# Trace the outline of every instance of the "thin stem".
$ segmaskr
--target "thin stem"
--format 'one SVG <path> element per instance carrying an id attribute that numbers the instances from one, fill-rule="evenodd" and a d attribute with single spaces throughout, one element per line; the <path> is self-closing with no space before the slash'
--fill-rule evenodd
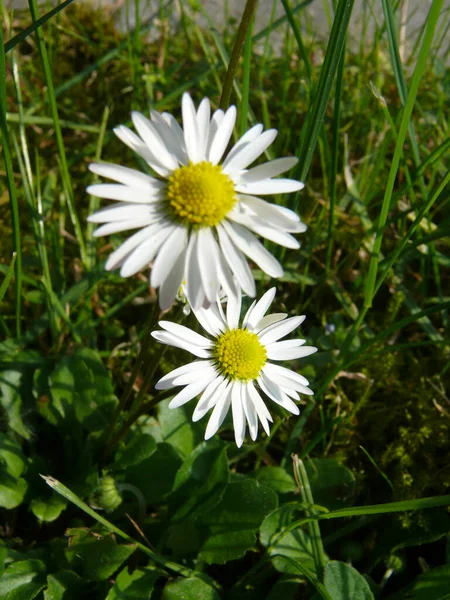
<path id="1" fill-rule="evenodd" d="M 142 363 L 147 353 L 149 344 L 151 339 L 151 333 L 159 318 L 160 313 L 157 302 L 155 304 L 152 313 L 149 319 L 139 353 L 134 364 L 131 375 L 114 413 L 107 431 L 105 435 L 105 447 L 106 447 L 115 427 L 116 423 L 126 406 L 132 391 Z"/>
<path id="2" fill-rule="evenodd" d="M 257 4 L 257 0 L 247 0 L 247 1 L 238 30 L 236 36 L 222 90 L 219 106 L 222 110 L 226 110 L 229 105 L 234 78 L 236 70 L 248 29 L 252 20 Z"/>
<path id="3" fill-rule="evenodd" d="M 324 571 L 326 563 L 325 555 L 322 542 L 319 523 L 314 520 L 308 523 L 311 540 L 312 550 L 317 576 L 320 582 L 323 582 Z M 294 475 L 298 484 L 302 498 L 304 504 L 312 506 L 314 501 L 306 470 L 302 461 L 297 455 L 293 455 L 293 459 Z M 313 511 L 306 509 L 305 512 L 307 517 L 314 516 Z"/>

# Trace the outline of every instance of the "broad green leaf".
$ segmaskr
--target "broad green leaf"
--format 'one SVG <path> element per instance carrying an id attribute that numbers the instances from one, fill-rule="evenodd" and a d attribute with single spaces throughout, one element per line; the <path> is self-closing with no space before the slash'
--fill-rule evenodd
<path id="1" fill-rule="evenodd" d="M 326 507 L 330 510 L 336 510 L 343 507 L 348 507 L 352 504 L 351 499 L 354 493 L 355 485 L 355 478 L 352 472 L 346 467 L 334 459 L 311 459 L 305 463 L 313 497 L 315 503 Z"/>
<path id="2" fill-rule="evenodd" d="M 180 521 L 189 516 L 199 515 L 219 504 L 228 482 L 229 477 L 228 464 L 225 446 L 219 439 L 209 442 L 203 442 L 185 460 L 177 473 L 171 496 L 171 501 L 174 505 L 179 507 L 172 518 L 173 521 Z"/>
<path id="3" fill-rule="evenodd" d="M 136 545 L 118 545 L 112 535 L 100 536 L 92 533 L 86 529 L 75 529 L 69 531 L 70 536 L 70 545 L 66 548 L 65 553 L 68 562 L 73 569 L 84 579 L 92 581 L 101 581 L 111 576 L 121 565 L 124 561 L 128 559 L 135 550 Z"/>
<path id="4" fill-rule="evenodd" d="M 249 474 L 261 483 L 271 488 L 279 494 L 285 494 L 294 491 L 297 487 L 295 482 L 291 475 L 284 469 L 281 467 L 276 466 L 276 467 L 268 466 L 259 469 Z"/>
<path id="5" fill-rule="evenodd" d="M 197 445 L 202 441 L 204 433 L 204 425 L 201 423 L 193 423 L 191 419 L 192 410 L 187 406 L 183 406 L 175 410 L 168 409 L 169 400 L 161 402 L 158 406 L 158 419 L 160 427 L 162 439 L 171 445 L 183 456 L 189 455 Z"/>
<path id="6" fill-rule="evenodd" d="M 0 579 L 0 598 L 4 598 L 10 600 L 27 600 L 35 597 L 45 585 L 45 573 L 46 569 L 45 565 L 42 561 L 33 559 L 14 562 L 8 566 Z"/>
<path id="7" fill-rule="evenodd" d="M 109 374 L 97 354 L 92 349 L 80 347 L 74 350 L 73 354 L 64 357 L 57 365 L 50 378 L 51 401 L 46 412 L 42 414 L 51 422 L 56 425 L 62 424 L 66 427 L 71 427 L 71 423 L 74 419 L 90 431 L 98 431 L 107 426 L 117 402 Z"/>
<path id="8" fill-rule="evenodd" d="M 8 423 L 8 427 L 20 436 L 27 440 L 31 439 L 31 434 L 23 421 L 21 412 L 22 404 L 22 399 L 21 390 L 23 382 L 23 373 L 19 370 L 12 369 L 6 370 L 0 372 L 0 406 L 2 407 Z"/>
<path id="9" fill-rule="evenodd" d="M 188 556 L 197 555 L 200 544 L 200 532 L 193 519 L 188 518 L 181 523 L 176 523 L 169 526 L 167 530 L 167 537 L 164 544 L 172 551 L 174 557 L 184 559 Z"/>
<path id="10" fill-rule="evenodd" d="M 399 596 L 399 599 L 416 600 L 447 600 L 450 596 L 450 565 L 446 564 L 424 573 L 417 577 L 412 586 L 408 587 L 406 593 Z"/>
<path id="11" fill-rule="evenodd" d="M 324 579 L 324 585 L 333 600 L 374 600 L 374 597 L 367 582 L 361 574 L 348 564 L 337 561 L 331 561 L 325 566 Z M 427 600 L 431 600 L 431 596 L 427 596 Z"/>
<path id="12" fill-rule="evenodd" d="M 205 513 L 199 522 L 206 527 L 206 539 L 201 548 L 199 558 L 209 563 L 222 563 L 239 558 L 256 545 L 256 533 L 266 515 L 277 507 L 278 498 L 275 492 L 266 486 L 260 485 L 257 481 L 249 479 L 242 479 L 230 483 L 225 491 L 221 501 L 216 507 Z"/>
<path id="13" fill-rule="evenodd" d="M 7 509 L 13 509 L 22 503 L 28 486 L 27 482 L 22 478 L 17 478 L 10 474 L 5 470 L 0 470 L 0 506 Z"/>
<path id="14" fill-rule="evenodd" d="M 120 469 L 128 467 L 132 465 L 138 464 L 152 455 L 156 451 L 157 447 L 155 440 L 151 435 L 141 433 L 138 430 L 124 448 L 122 448 L 117 452 L 114 464 L 114 469 Z"/>
<path id="15" fill-rule="evenodd" d="M 292 579 L 279 579 L 271 589 L 269 593 L 266 598 L 266 600 L 297 600 L 299 597 L 299 592 L 300 584 L 298 579 L 290 578 Z"/>
<path id="16" fill-rule="evenodd" d="M 3 462 L 3 467 L 6 468 L 7 472 L 15 477 L 20 477 L 25 469 L 26 461 L 24 455 L 23 457 L 22 449 L 19 443 L 3 434 L 4 433 L 0 433 L 0 466 Z"/>
<path id="17" fill-rule="evenodd" d="M 170 444 L 162 443 L 157 445 L 157 450 L 149 457 L 139 463 L 128 468 L 126 472 L 126 481 L 138 487 L 144 496 L 148 504 L 155 504 L 163 501 L 171 490 L 175 480 L 176 474 L 183 461 Z"/>
<path id="18" fill-rule="evenodd" d="M 298 503 L 286 503 L 281 506 L 269 514 L 263 521 L 260 528 L 260 540 L 262 545 L 266 547 L 276 542 L 276 538 L 280 532 L 292 522 L 294 513 L 298 511 Z"/>
<path id="19" fill-rule="evenodd" d="M 220 600 L 220 597 L 215 588 L 198 577 L 191 577 L 187 578 L 179 579 L 170 582 L 165 586 L 162 597 L 163 600 Z"/>
<path id="20" fill-rule="evenodd" d="M 44 600 L 78 600 L 83 597 L 83 589 L 86 587 L 86 583 L 75 572 L 68 570 L 62 570 L 56 573 L 48 575 L 47 580 L 47 587 L 44 593 Z"/>
<path id="21" fill-rule="evenodd" d="M 53 494 L 50 496 L 42 496 L 33 498 L 30 504 L 31 511 L 40 521 L 47 522 L 52 522 L 58 518 L 67 505 L 67 501 L 59 495 Z"/>
<path id="22" fill-rule="evenodd" d="M 160 575 L 157 571 L 146 568 L 137 568 L 131 574 L 127 566 L 125 567 L 116 578 L 114 585 L 108 593 L 106 600 L 150 600 L 156 582 Z"/>

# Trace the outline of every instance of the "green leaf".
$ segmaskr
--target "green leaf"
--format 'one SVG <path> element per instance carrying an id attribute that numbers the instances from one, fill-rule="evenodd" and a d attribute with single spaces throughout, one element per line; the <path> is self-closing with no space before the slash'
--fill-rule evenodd
<path id="1" fill-rule="evenodd" d="M 250 476 L 253 477 L 261 483 L 269 487 L 280 494 L 285 494 L 294 491 L 297 487 L 293 478 L 281 467 L 272 467 L 270 466 L 261 468 L 251 473 Z"/>
<path id="2" fill-rule="evenodd" d="M 157 571 L 147 568 L 137 568 L 131 574 L 126 566 L 117 577 L 115 582 L 108 594 L 106 600 L 148 600 L 151 598 L 155 584 L 160 575 Z"/>
<path id="3" fill-rule="evenodd" d="M 69 530 L 70 538 L 70 546 L 66 548 L 65 553 L 68 562 L 71 567 L 80 574 L 83 579 L 94 581 L 101 581 L 113 575 L 123 562 L 128 559 L 135 550 L 136 545 L 118 545 L 112 535 L 99 536 L 98 534 L 93 534 L 89 530 L 79 528 L 77 529 Z"/>
<path id="4" fill-rule="evenodd" d="M 32 499 L 30 506 L 32 512 L 40 521 L 47 522 L 52 522 L 58 518 L 67 505 L 67 501 L 57 494 L 53 494 L 50 496 L 42 496 Z"/>
<path id="5" fill-rule="evenodd" d="M 137 464 L 128 468 L 126 474 L 126 481 L 138 487 L 144 496 L 148 504 L 156 504 L 163 501 L 171 490 L 173 486 L 177 472 L 182 462 L 180 457 L 170 444 L 162 443 L 157 445 L 157 450 L 151 456 Z"/>
<path id="6" fill-rule="evenodd" d="M 337 561 L 331 561 L 325 566 L 324 579 L 324 585 L 333 600 L 374 600 L 374 597 L 367 582 L 361 574 L 348 564 Z M 430 595 L 426 600 L 430 600 Z"/>
<path id="7" fill-rule="evenodd" d="M 121 449 L 117 452 L 114 464 L 114 469 L 122 469 L 133 465 L 138 464 L 152 455 L 156 451 L 157 447 L 155 440 L 151 435 L 145 434 L 137 431 L 125 447 Z"/>
<path id="8" fill-rule="evenodd" d="M 74 419 L 90 431 L 98 431 L 108 425 L 113 411 L 117 403 L 117 399 L 114 394 L 109 374 L 97 354 L 92 349 L 80 347 L 75 349 L 72 355 L 64 357 L 57 365 L 50 378 L 51 401 L 42 413 L 52 424 L 71 427 Z"/>
<path id="9" fill-rule="evenodd" d="M 310 459 L 305 465 L 313 496 L 315 503 L 326 507 L 331 510 L 336 510 L 342 507 L 349 507 L 355 488 L 355 478 L 352 472 L 346 467 L 334 459 Z"/>
<path id="10" fill-rule="evenodd" d="M 201 542 L 199 529 L 196 526 L 193 519 L 187 519 L 182 522 L 170 525 L 167 530 L 167 539 L 165 540 L 165 544 L 172 552 L 174 557 L 181 558 L 183 561 L 188 556 L 197 554 Z"/>
<path id="11" fill-rule="evenodd" d="M 0 434 L 0 506 L 7 509 L 12 509 L 21 504 L 23 500 L 28 487 L 27 481 L 20 477 L 25 467 L 25 462 L 20 445 L 2 434 Z"/>
<path id="12" fill-rule="evenodd" d="M 277 534 L 278 534 L 291 523 L 293 514 L 298 511 L 298 503 L 286 503 L 281 506 L 269 514 L 263 521 L 260 528 L 260 541 L 263 546 L 267 547 L 271 544 L 275 543 Z"/>
<path id="13" fill-rule="evenodd" d="M 3 434 L 4 433 L 0 433 L 0 464 L 3 463 L 3 466 L 7 468 L 8 473 L 16 477 L 20 477 L 25 469 L 26 461 L 24 455 L 23 457 L 22 449 L 19 443 Z"/>
<path id="14" fill-rule="evenodd" d="M 197 577 L 190 577 L 188 578 L 179 579 L 170 582 L 165 586 L 162 597 L 163 600 L 220 600 L 220 596 L 213 586 L 209 584 Z"/>
<path id="15" fill-rule="evenodd" d="M 417 577 L 412 586 L 408 587 L 406 593 L 400 596 L 401 599 L 416 600 L 447 600 L 450 596 L 450 565 L 446 564 L 424 573 Z"/>
<path id="16" fill-rule="evenodd" d="M 44 593 L 44 600 L 78 600 L 83 597 L 83 590 L 86 586 L 86 583 L 75 572 L 68 570 L 62 570 L 56 573 L 48 575 L 47 580 L 47 587 Z"/>
<path id="17" fill-rule="evenodd" d="M 27 440 L 31 439 L 31 434 L 23 422 L 21 413 L 22 403 L 21 387 L 22 385 L 23 373 L 19 370 L 12 369 L 0 371 L 0 405 L 3 409 L 8 423 L 8 427 L 20 436 Z"/>
<path id="18" fill-rule="evenodd" d="M 172 410 L 168 408 L 170 400 L 162 401 L 158 406 L 158 419 L 160 427 L 162 439 L 173 446 L 182 456 L 186 456 L 190 454 L 197 445 L 202 441 L 204 433 L 204 426 L 200 423 L 192 423 L 191 418 L 192 410 L 190 411 L 188 406 L 182 406 L 176 410 Z"/>
<path id="19" fill-rule="evenodd" d="M 209 442 L 203 442 L 191 453 L 183 463 L 176 476 L 170 501 L 179 507 L 171 520 L 180 521 L 190 516 L 200 515 L 217 505 L 221 499 L 229 479 L 228 463 L 225 446 L 219 439 Z"/>
<path id="20" fill-rule="evenodd" d="M 222 563 L 239 558 L 255 546 L 256 538 L 256 532 L 265 516 L 276 508 L 278 503 L 278 498 L 275 492 L 266 486 L 260 485 L 257 481 L 249 479 L 242 479 L 229 484 L 220 503 L 216 507 L 209 511 L 199 520 L 207 529 L 207 538 L 200 549 L 199 558 L 209 563 Z"/>
<path id="21" fill-rule="evenodd" d="M 8 566 L 0 579 L 0 597 L 9 600 L 30 600 L 36 596 L 45 585 L 45 573 L 46 569 L 45 565 L 42 561 L 33 559 L 14 562 Z"/>

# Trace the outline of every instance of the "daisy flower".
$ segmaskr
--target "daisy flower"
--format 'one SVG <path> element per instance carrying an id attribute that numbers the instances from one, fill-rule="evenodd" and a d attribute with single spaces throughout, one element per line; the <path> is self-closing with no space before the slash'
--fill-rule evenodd
<path id="1" fill-rule="evenodd" d="M 234 276 L 247 295 L 255 297 L 255 284 L 246 256 L 271 277 L 279 278 L 283 273 L 281 265 L 264 247 L 254 234 L 290 248 L 297 249 L 300 243 L 290 234 L 304 232 L 306 227 L 295 213 L 283 207 L 268 203 L 258 196 L 298 191 L 305 185 L 295 180 L 274 177 L 292 168 L 298 160 L 292 157 L 276 159 L 252 168 L 248 168 L 274 141 L 278 131 L 271 129 L 264 132 L 260 123 L 247 131 L 224 157 L 236 120 L 236 109 L 233 105 L 225 112 L 219 109 L 211 115 L 209 100 L 205 97 L 197 109 L 186 92 L 182 99 L 183 129 L 171 114 L 150 110 L 150 119 L 137 112 L 132 112 L 132 120 L 138 135 L 121 124 L 114 132 L 122 141 L 144 159 L 156 176 L 109 163 L 91 164 L 90 171 L 117 182 L 91 185 L 86 189 L 91 195 L 117 201 L 88 217 L 89 222 L 102 224 L 93 235 L 100 236 L 134 229 L 138 230 L 110 255 L 105 266 L 108 270 L 119 268 L 122 277 L 130 277 L 152 263 L 150 285 L 158 289 L 161 309 L 169 308 L 181 284 L 185 280 L 191 304 L 197 308 L 205 303 L 214 303 L 220 287 L 231 294 Z"/>
<path id="2" fill-rule="evenodd" d="M 209 336 L 201 335 L 184 326 L 168 321 L 158 322 L 162 330 L 152 331 L 152 336 L 160 342 L 188 351 L 199 359 L 174 370 L 160 379 L 155 389 L 162 390 L 183 386 L 168 405 L 172 409 L 179 407 L 200 395 L 199 399 L 193 414 L 193 421 L 197 421 L 212 409 L 205 434 L 205 440 L 210 438 L 218 431 L 231 405 L 236 444 L 239 448 L 244 440 L 247 423 L 252 441 L 257 438 L 259 421 L 267 434 L 271 433 L 268 426 L 273 420 L 262 397 L 261 392 L 272 401 L 294 414 L 299 415 L 299 409 L 294 400 L 300 400 L 300 394 L 312 395 L 307 379 L 296 372 L 273 362 L 302 358 L 316 352 L 317 348 L 303 345 L 306 340 L 300 339 L 280 340 L 299 326 L 306 316 L 287 317 L 283 312 L 265 315 L 275 296 L 274 287 L 251 305 L 240 326 L 241 298 L 240 290 L 229 296 L 225 314 L 220 303 L 193 309 L 196 317 Z"/>

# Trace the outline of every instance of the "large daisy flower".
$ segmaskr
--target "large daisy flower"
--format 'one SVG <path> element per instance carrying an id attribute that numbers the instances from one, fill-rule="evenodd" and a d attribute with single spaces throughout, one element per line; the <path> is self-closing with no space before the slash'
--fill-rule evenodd
<path id="1" fill-rule="evenodd" d="M 225 314 L 220 303 L 194 309 L 196 317 L 209 336 L 201 335 L 184 326 L 163 320 L 159 324 L 162 329 L 152 332 L 152 336 L 160 342 L 188 351 L 199 359 L 174 370 L 160 379 L 155 389 L 162 390 L 183 386 L 170 402 L 169 409 L 178 408 L 200 394 L 199 399 L 193 414 L 193 422 L 201 419 L 208 411 L 212 410 L 205 433 L 205 439 L 209 439 L 218 431 L 231 405 L 236 444 L 239 448 L 244 441 L 247 423 L 252 441 L 257 438 L 258 420 L 269 435 L 269 423 L 273 420 L 260 393 L 297 416 L 300 410 L 294 400 L 300 400 L 300 394 L 312 395 L 308 380 L 296 372 L 272 362 L 302 358 L 316 352 L 317 348 L 303 345 L 306 340 L 300 339 L 280 340 L 299 326 L 306 316 L 287 317 L 283 312 L 265 315 L 275 296 L 274 287 L 251 305 L 240 326 L 241 298 L 240 290 L 234 295 L 229 296 Z"/>
<path id="2" fill-rule="evenodd" d="M 145 160 L 157 177 L 122 166 L 106 163 L 90 165 L 90 170 L 118 183 L 97 184 L 89 186 L 87 191 L 94 196 L 119 201 L 89 216 L 89 222 L 104 224 L 93 235 L 100 236 L 128 230 L 139 229 L 110 255 L 105 266 L 108 270 L 119 268 L 122 277 L 130 277 L 152 263 L 150 282 L 151 286 L 159 289 L 159 301 L 162 309 L 168 308 L 173 301 L 182 281 L 185 280 L 191 304 L 196 307 L 215 301 L 219 287 L 231 294 L 234 276 L 247 295 L 255 297 L 255 283 L 246 256 L 270 276 L 278 278 L 284 273 L 281 264 L 263 247 L 254 234 L 290 248 L 298 249 L 299 243 L 291 234 L 305 231 L 306 227 L 295 213 L 283 207 L 268 203 L 257 196 L 298 191 L 304 184 L 294 180 L 274 177 L 292 168 L 298 160 L 292 157 L 276 159 L 252 168 L 248 168 L 274 141 L 278 131 L 271 129 L 264 132 L 260 123 L 247 131 L 223 159 L 233 131 L 236 118 L 236 109 L 233 105 L 225 112 L 219 109 L 210 115 L 210 102 L 206 97 L 196 110 L 190 97 L 186 92 L 182 99 L 183 129 L 171 114 L 150 110 L 150 119 L 137 112 L 132 112 L 132 121 L 139 135 L 122 125 L 114 130 L 118 137 Z"/>

